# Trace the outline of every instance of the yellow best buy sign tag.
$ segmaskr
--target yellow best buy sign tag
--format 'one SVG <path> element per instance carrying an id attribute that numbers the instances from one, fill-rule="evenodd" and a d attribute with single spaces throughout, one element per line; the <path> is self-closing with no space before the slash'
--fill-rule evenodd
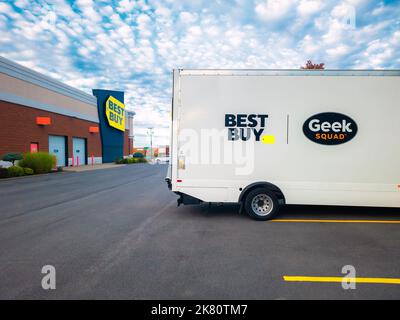
<path id="1" fill-rule="evenodd" d="M 109 125 L 119 130 L 124 131 L 125 129 L 125 108 L 124 104 L 112 96 L 110 96 L 106 101 L 106 116 L 108 120 Z"/>

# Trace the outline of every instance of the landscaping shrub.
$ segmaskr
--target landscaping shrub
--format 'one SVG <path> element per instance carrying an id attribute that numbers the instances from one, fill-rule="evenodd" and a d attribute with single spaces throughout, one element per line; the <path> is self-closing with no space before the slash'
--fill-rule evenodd
<path id="1" fill-rule="evenodd" d="M 7 178 L 8 176 L 8 172 L 7 168 L 0 168 L 0 178 Z"/>
<path id="2" fill-rule="evenodd" d="M 127 163 L 127 159 L 121 158 L 120 158 L 116 160 L 116 164 L 126 164 Z"/>
<path id="3" fill-rule="evenodd" d="M 116 160 L 116 164 L 130 164 L 141 163 L 145 163 L 148 161 L 144 158 L 121 158 Z"/>
<path id="4" fill-rule="evenodd" d="M 15 161 L 20 160 L 23 158 L 22 154 L 18 153 L 7 153 L 9 154 L 5 154 L 2 158 L 3 161 L 7 161 L 12 162 L 13 166 L 15 165 Z"/>
<path id="5" fill-rule="evenodd" d="M 26 167 L 24 168 L 23 168 L 25 176 L 26 175 L 33 175 L 34 173 L 33 169 Z"/>
<path id="6" fill-rule="evenodd" d="M 50 172 L 55 166 L 56 164 L 56 157 L 45 152 L 37 152 L 35 153 L 28 153 L 24 154 L 23 158 L 19 163 L 20 167 L 25 167 L 33 169 L 34 173 L 38 174 Z"/>
<path id="7" fill-rule="evenodd" d="M 8 176 L 10 177 L 14 177 L 23 176 L 24 174 L 24 169 L 22 167 L 18 166 L 12 166 L 8 168 L 7 167 L 8 172 Z"/>

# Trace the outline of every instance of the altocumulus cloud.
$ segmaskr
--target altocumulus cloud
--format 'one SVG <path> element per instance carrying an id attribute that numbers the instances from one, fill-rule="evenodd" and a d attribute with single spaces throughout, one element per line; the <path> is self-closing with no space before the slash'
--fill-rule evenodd
<path id="1" fill-rule="evenodd" d="M 106 88 L 126 91 L 126 105 L 137 113 L 135 124 L 137 128 L 135 132 L 137 145 L 147 144 L 146 127 L 155 127 L 155 144 L 168 144 L 171 95 L 171 69 L 176 68 L 298 68 L 308 59 L 326 63 L 327 68 L 400 68 L 400 1 L 346 0 L 342 1 L 296 0 L 175 1 L 135 0 L 109 1 L 80 0 L 74 1 L 59 0 L 49 1 L 18 0 L 0 3 L 0 55 L 13 60 L 90 93 L 92 88 Z"/>

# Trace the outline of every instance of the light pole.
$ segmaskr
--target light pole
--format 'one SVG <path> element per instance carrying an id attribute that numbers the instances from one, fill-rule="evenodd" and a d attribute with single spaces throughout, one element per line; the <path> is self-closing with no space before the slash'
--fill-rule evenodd
<path id="1" fill-rule="evenodd" d="M 152 160 L 153 151 L 152 144 L 152 139 L 154 132 L 153 127 L 150 127 L 148 128 L 149 132 L 148 130 L 148 135 L 150 135 L 150 160 Z"/>

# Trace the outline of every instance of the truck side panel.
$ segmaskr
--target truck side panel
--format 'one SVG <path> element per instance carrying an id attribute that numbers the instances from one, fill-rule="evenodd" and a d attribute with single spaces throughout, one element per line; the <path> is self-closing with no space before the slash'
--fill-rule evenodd
<path id="1" fill-rule="evenodd" d="M 265 181 L 275 184 L 283 191 L 287 204 L 355 205 L 400 207 L 400 151 L 398 139 L 398 131 L 400 127 L 400 76 L 308 76 L 248 75 L 180 74 L 176 71 L 174 83 L 174 110 L 172 166 L 172 190 L 188 194 L 204 201 L 217 202 L 237 202 L 242 189 L 256 181 Z M 303 123 L 312 116 L 324 112 L 334 112 L 348 116 L 357 123 L 358 131 L 351 141 L 337 145 L 322 145 L 309 140 L 303 132 Z M 226 114 L 237 115 L 268 115 L 262 135 L 268 138 L 256 142 L 252 129 L 261 130 L 260 126 L 254 127 L 235 127 L 238 131 L 251 129 L 249 141 L 230 141 L 225 120 Z"/>

